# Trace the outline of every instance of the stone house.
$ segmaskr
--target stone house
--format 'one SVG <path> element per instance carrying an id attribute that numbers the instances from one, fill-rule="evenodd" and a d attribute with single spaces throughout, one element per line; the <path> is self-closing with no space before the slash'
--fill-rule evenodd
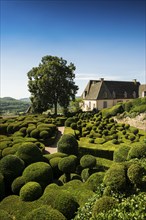
<path id="1" fill-rule="evenodd" d="M 133 99 L 140 97 L 146 96 L 146 91 L 144 86 L 140 88 L 140 83 L 136 81 L 136 78 L 132 81 L 108 81 L 104 80 L 104 78 L 99 79 L 101 80 L 90 80 L 87 85 L 81 97 L 82 97 L 83 101 L 83 105 L 82 110 L 85 111 L 89 111 L 95 109 L 101 110 L 102 109 L 111 107 L 115 105 L 119 102 L 127 102 Z"/>

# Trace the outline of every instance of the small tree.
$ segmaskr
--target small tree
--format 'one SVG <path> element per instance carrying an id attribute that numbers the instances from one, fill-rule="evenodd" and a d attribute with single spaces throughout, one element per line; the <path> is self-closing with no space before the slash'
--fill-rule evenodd
<path id="1" fill-rule="evenodd" d="M 57 104 L 58 104 L 62 107 L 66 108 L 69 106 L 70 100 L 74 100 L 75 99 L 75 95 L 78 89 L 78 86 L 76 86 L 74 80 L 75 76 L 74 71 L 75 71 L 75 67 L 73 63 L 68 64 L 67 66 L 67 61 L 62 58 L 61 58 L 54 56 L 44 56 L 41 61 L 41 62 L 38 67 L 32 68 L 27 74 L 29 79 L 28 83 L 28 87 L 31 94 L 31 98 L 32 106 L 34 112 L 41 113 L 49 108 L 55 107 L 55 114 L 57 114 Z"/>

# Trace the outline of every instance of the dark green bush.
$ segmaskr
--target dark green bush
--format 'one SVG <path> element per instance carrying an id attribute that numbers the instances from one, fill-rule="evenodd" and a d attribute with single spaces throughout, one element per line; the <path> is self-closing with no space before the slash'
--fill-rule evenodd
<path id="1" fill-rule="evenodd" d="M 0 124 L 0 134 L 2 135 L 6 135 L 7 133 L 7 128 L 8 124 L 4 123 L 6 124 Z"/>
<path id="2" fill-rule="evenodd" d="M 128 137 L 129 140 L 134 141 L 135 139 L 135 135 L 134 134 L 130 134 Z"/>
<path id="3" fill-rule="evenodd" d="M 68 127 L 70 127 L 72 123 L 75 123 L 76 122 L 74 118 L 70 117 L 65 121 L 65 126 Z"/>
<path id="4" fill-rule="evenodd" d="M 16 150 L 15 149 L 11 147 L 6 147 L 8 148 L 3 149 L 2 153 L 2 157 L 6 156 L 7 155 L 12 154 L 12 155 L 16 153 Z"/>
<path id="5" fill-rule="evenodd" d="M 29 125 L 26 131 L 26 132 L 30 137 L 30 133 L 37 127 L 35 125 L 31 125 L 30 127 Z"/>
<path id="6" fill-rule="evenodd" d="M 52 170 L 51 166 L 44 162 L 37 162 L 32 164 L 31 163 L 28 167 L 27 166 L 23 172 L 23 177 L 24 177 L 26 182 L 34 181 L 40 183 L 40 184 L 42 187 L 43 188 L 47 186 L 48 184 L 52 182 L 53 176 Z"/>
<path id="7" fill-rule="evenodd" d="M 51 206 L 44 205 L 39 208 L 35 209 L 29 213 L 28 213 L 24 219 L 25 220 L 66 220 L 65 216 L 60 212 L 57 210 L 52 208 Z"/>
<path id="8" fill-rule="evenodd" d="M 40 133 L 38 129 L 36 129 L 38 128 L 34 129 L 30 132 L 30 136 L 34 138 L 38 138 L 39 137 L 39 133 Z"/>
<path id="9" fill-rule="evenodd" d="M 93 156 L 88 154 L 83 156 L 82 157 L 80 160 L 80 165 L 84 168 L 91 168 L 95 166 L 96 166 L 96 158 Z"/>
<path id="10" fill-rule="evenodd" d="M 124 145 L 120 146 L 116 151 L 115 149 L 113 159 L 115 162 L 122 162 L 127 160 L 127 156 L 130 149 L 130 146 Z"/>
<path id="11" fill-rule="evenodd" d="M 26 129 L 28 128 L 25 127 L 23 127 L 18 130 L 23 133 L 25 136 L 26 134 Z"/>
<path id="12" fill-rule="evenodd" d="M 146 143 L 138 143 L 134 145 L 133 145 L 129 151 L 128 154 L 127 159 L 129 160 L 134 158 L 138 158 L 139 159 L 145 157 L 146 157 Z"/>
<path id="13" fill-rule="evenodd" d="M 42 161 L 42 153 L 40 149 L 38 148 L 36 144 L 31 142 L 26 142 L 28 143 L 23 143 L 20 148 L 19 147 L 16 153 L 16 155 L 24 161 L 26 165 L 28 165 L 35 162 Z"/>
<path id="14" fill-rule="evenodd" d="M 125 189 L 126 185 L 126 178 L 125 169 L 124 165 L 119 164 L 115 164 L 111 166 L 105 174 L 104 179 L 103 181 L 106 186 L 110 186 L 114 191 L 120 191 L 124 189 Z"/>
<path id="15" fill-rule="evenodd" d="M 0 172 L 0 201 L 4 198 L 5 194 L 5 188 L 4 177 Z"/>
<path id="16" fill-rule="evenodd" d="M 21 187 L 25 185 L 25 180 L 23 176 L 20 176 L 15 179 L 14 180 L 12 183 L 11 188 L 13 193 L 17 195 L 19 195 L 19 194 Z"/>
<path id="17" fill-rule="evenodd" d="M 13 220 L 13 218 L 10 214 L 9 216 L 9 213 L 4 210 L 1 210 L 0 213 L 0 220 Z"/>
<path id="18" fill-rule="evenodd" d="M 70 125 L 70 126 L 73 130 L 77 130 L 77 122 L 76 124 L 75 122 Z"/>
<path id="19" fill-rule="evenodd" d="M 29 182 L 27 183 L 23 186 L 22 187 L 20 190 L 20 194 L 19 192 L 21 200 L 26 201 L 33 201 L 39 198 L 42 194 L 42 189 L 39 183 L 35 182 Z"/>
<path id="20" fill-rule="evenodd" d="M 78 143 L 74 136 L 70 134 L 66 134 L 64 135 L 63 135 L 57 144 L 58 152 L 60 152 L 65 153 L 70 155 L 72 154 L 77 155 L 78 151 Z"/>
<path id="21" fill-rule="evenodd" d="M 103 180 L 105 173 L 103 172 L 98 172 L 91 174 L 85 183 L 85 185 L 86 187 L 94 192 L 96 192 L 97 188 L 103 181 Z"/>
<path id="22" fill-rule="evenodd" d="M 101 212 L 106 212 L 114 207 L 117 203 L 116 199 L 113 198 L 108 196 L 103 196 L 102 198 L 98 199 L 95 203 L 93 207 L 92 216 L 95 217 Z"/>
<path id="23" fill-rule="evenodd" d="M 139 130 L 138 129 L 134 127 L 130 127 L 130 131 L 135 135 L 138 134 Z"/>
<path id="24" fill-rule="evenodd" d="M 53 172 L 53 177 L 57 179 L 58 177 L 59 179 L 59 176 L 63 173 L 59 170 L 58 165 L 59 163 L 62 158 L 60 157 L 55 157 L 51 159 L 50 160 L 49 162 L 52 168 Z"/>
<path id="25" fill-rule="evenodd" d="M 144 173 L 144 169 L 143 168 L 140 164 L 136 163 L 133 164 L 128 168 L 127 175 L 130 181 L 137 186 L 139 186 L 142 182 L 142 178 Z"/>
<path id="26" fill-rule="evenodd" d="M 84 168 L 86 169 L 83 169 L 81 173 L 81 177 L 83 182 L 86 182 L 87 180 L 90 176 L 91 175 L 94 173 L 88 168 Z"/>
<path id="27" fill-rule="evenodd" d="M 3 175 L 6 181 L 11 182 L 17 177 L 20 176 L 24 168 L 24 163 L 20 158 L 15 155 L 8 155 L 4 157 L 0 160 L 0 171 Z"/>
<path id="28" fill-rule="evenodd" d="M 118 144 L 119 143 L 117 139 L 113 139 L 112 142 L 114 144 Z"/>
<path id="29" fill-rule="evenodd" d="M 58 210 L 69 220 L 73 218 L 74 217 L 77 210 L 79 206 L 78 204 L 70 193 L 66 191 L 60 191 L 56 196 L 53 208 L 57 209 Z"/>
<path id="30" fill-rule="evenodd" d="M 2 150 L 8 147 L 11 147 L 12 145 L 12 141 L 8 140 L 3 140 L 5 141 L 1 141 L 0 144 L 0 150 Z"/>

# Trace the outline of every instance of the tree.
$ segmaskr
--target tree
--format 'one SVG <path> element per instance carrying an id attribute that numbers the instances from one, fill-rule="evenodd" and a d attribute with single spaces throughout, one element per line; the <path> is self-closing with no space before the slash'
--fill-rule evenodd
<path id="1" fill-rule="evenodd" d="M 74 71 L 75 71 L 75 67 L 73 63 L 68 64 L 67 66 L 67 61 L 62 58 L 61 58 L 54 56 L 44 56 L 41 61 L 41 62 L 38 67 L 33 68 L 27 73 L 29 81 L 28 82 L 28 87 L 31 94 L 31 99 L 33 112 L 40 113 L 47 110 L 50 108 L 54 107 L 55 111 L 55 114 L 57 114 L 57 104 L 58 104 L 62 107 L 67 108 L 70 102 L 70 101 L 75 99 L 75 95 L 77 92 L 78 88 L 75 84 L 74 80 L 75 76 Z"/>

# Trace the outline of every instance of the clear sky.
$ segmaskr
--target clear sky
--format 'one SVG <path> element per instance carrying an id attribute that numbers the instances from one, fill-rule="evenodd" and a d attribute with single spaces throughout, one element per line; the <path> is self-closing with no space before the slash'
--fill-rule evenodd
<path id="1" fill-rule="evenodd" d="M 146 1 L 144 0 L 70 0 L 1 0 L 1 92 L 1 97 L 10 96 L 14 98 L 19 98 L 30 97 L 27 85 L 28 80 L 27 73 L 31 68 L 38 65 L 44 55 L 52 55 L 64 58 L 68 63 L 73 62 L 76 67 L 76 77 L 75 81 L 79 88 L 78 95 L 81 95 L 89 79 L 94 79 L 105 78 L 105 80 L 117 80 L 130 81 L 135 78 L 142 83 L 146 83 L 146 63 L 146 46 L 145 42 L 146 20 Z"/>

